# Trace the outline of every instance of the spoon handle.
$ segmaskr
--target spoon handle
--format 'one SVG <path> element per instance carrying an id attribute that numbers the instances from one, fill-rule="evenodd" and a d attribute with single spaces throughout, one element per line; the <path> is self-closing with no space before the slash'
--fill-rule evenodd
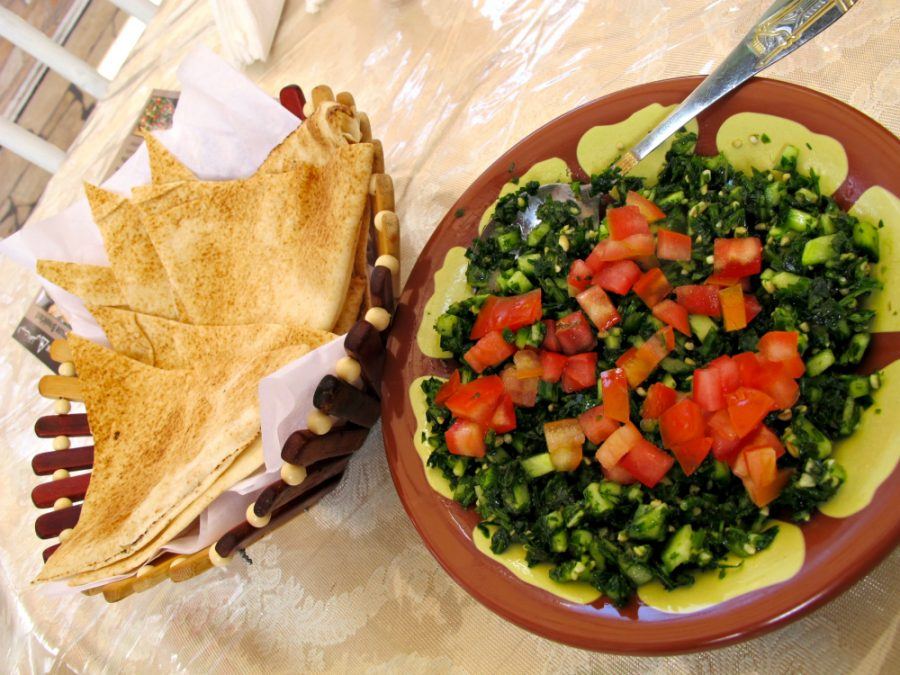
<path id="1" fill-rule="evenodd" d="M 776 0 L 723 62 L 667 117 L 614 164 L 625 174 L 691 119 L 751 77 L 792 52 L 823 31 L 849 10 L 858 0 Z"/>

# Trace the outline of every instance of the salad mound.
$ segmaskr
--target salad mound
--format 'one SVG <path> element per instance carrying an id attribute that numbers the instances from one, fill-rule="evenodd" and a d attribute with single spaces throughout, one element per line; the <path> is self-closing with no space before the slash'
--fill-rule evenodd
<path id="1" fill-rule="evenodd" d="M 872 275 L 879 253 L 878 226 L 855 219 L 819 190 L 817 176 L 797 173 L 798 149 L 787 145 L 776 168 L 745 175 L 731 166 L 722 154 L 706 158 L 695 154 L 696 135 L 682 131 L 675 139 L 654 187 L 611 170 L 592 177 L 589 185 L 572 184 L 572 199 L 547 198 L 537 209 L 538 226 L 523 236 L 517 220 L 541 187 L 533 181 L 499 200 L 487 231 L 468 248 L 467 282 L 475 295 L 451 306 L 435 323 L 443 346 L 459 364 L 449 380 L 426 379 L 429 463 L 445 474 L 459 503 L 476 509 L 495 554 L 522 543 L 529 564 L 550 563 L 552 580 L 588 582 L 618 605 L 626 604 L 639 586 L 655 579 L 669 589 L 693 583 L 696 570 L 721 569 L 768 547 L 778 532 L 772 516 L 804 521 L 840 488 L 846 474 L 831 456 L 833 441 L 852 434 L 880 383 L 879 377 L 853 374 L 869 343 L 873 312 L 864 308 L 866 297 L 880 285 Z"/>

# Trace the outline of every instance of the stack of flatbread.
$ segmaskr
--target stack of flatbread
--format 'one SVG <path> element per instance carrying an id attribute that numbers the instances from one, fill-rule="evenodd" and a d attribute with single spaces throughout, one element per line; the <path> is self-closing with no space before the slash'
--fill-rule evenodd
<path id="1" fill-rule="evenodd" d="M 88 185 L 87 196 L 108 255 L 109 267 L 39 260 L 38 274 L 81 298 L 108 337 L 112 350 L 71 334 L 69 340 L 94 440 L 94 468 L 77 526 L 46 563 L 37 580 L 64 580 L 77 586 L 135 572 L 196 520 L 215 498 L 263 466 L 257 389 L 260 379 L 345 332 L 367 307 L 366 260 L 369 214 L 367 198 L 373 163 L 373 145 L 360 142 L 360 126 L 353 109 L 328 101 L 281 143 L 250 178 L 224 181 L 200 181 L 152 136 L 146 136 L 151 168 L 151 184 L 134 188 L 129 198 Z"/>

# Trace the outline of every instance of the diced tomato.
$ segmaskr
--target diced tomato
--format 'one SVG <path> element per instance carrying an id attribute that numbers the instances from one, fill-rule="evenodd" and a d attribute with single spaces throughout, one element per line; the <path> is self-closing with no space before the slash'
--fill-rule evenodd
<path id="1" fill-rule="evenodd" d="M 516 352 L 516 347 L 506 342 L 500 331 L 494 330 L 485 335 L 463 355 L 463 359 L 468 363 L 475 372 L 480 373 L 487 368 L 500 364 Z"/>
<path id="2" fill-rule="evenodd" d="M 659 419 L 660 431 L 664 446 L 668 448 L 681 444 L 703 435 L 704 429 L 704 420 L 702 410 L 693 400 L 686 398 L 672 406 L 661 415 Z"/>
<path id="3" fill-rule="evenodd" d="M 742 442 L 735 431 L 726 408 L 713 414 L 707 421 L 709 434 L 713 438 L 712 451 L 717 460 L 731 463 L 741 447 Z"/>
<path id="4" fill-rule="evenodd" d="M 594 324 L 598 330 L 604 331 L 619 323 L 621 318 L 617 310 L 603 289 L 598 286 L 591 286 L 576 296 L 576 300 Z"/>
<path id="5" fill-rule="evenodd" d="M 762 260 L 762 244 L 759 238 L 753 237 L 728 239 L 718 237 L 714 243 L 714 272 L 723 276 L 744 277 L 760 273 Z"/>
<path id="6" fill-rule="evenodd" d="M 679 331 L 688 336 L 691 335 L 688 313 L 682 306 L 669 299 L 664 299 L 652 308 L 652 312 L 655 317 Z"/>
<path id="7" fill-rule="evenodd" d="M 591 283 L 593 272 L 583 260 L 578 259 L 573 262 L 570 268 L 567 280 L 569 286 L 579 292 L 587 288 Z"/>
<path id="8" fill-rule="evenodd" d="M 594 273 L 592 283 L 608 291 L 621 295 L 627 294 L 635 283 L 640 277 L 642 273 L 637 264 L 631 260 L 622 260 L 608 263 L 599 271 Z"/>
<path id="9" fill-rule="evenodd" d="M 650 233 L 648 221 L 641 213 L 640 209 L 635 206 L 624 206 L 626 207 L 612 208 L 607 210 L 606 214 L 609 225 L 610 235 L 613 240 L 623 240 L 633 235 L 648 234 Z"/>
<path id="10" fill-rule="evenodd" d="M 691 259 L 692 245 L 692 241 L 690 236 L 664 229 L 659 229 L 657 233 L 657 258 L 667 260 L 687 261 Z"/>
<path id="11" fill-rule="evenodd" d="M 717 287 L 705 285 L 686 285 L 675 288 L 677 303 L 686 309 L 689 314 L 697 314 L 712 317 L 721 317 L 721 306 Z"/>
<path id="12" fill-rule="evenodd" d="M 741 277 L 729 276 L 714 273 L 708 277 L 704 283 L 710 285 L 722 287 L 726 287 L 743 283 Z"/>
<path id="13" fill-rule="evenodd" d="M 628 422 L 630 418 L 630 410 L 627 379 L 624 371 L 620 368 L 603 371 L 600 376 L 601 392 L 605 413 L 609 417 L 620 422 Z"/>
<path id="14" fill-rule="evenodd" d="M 695 369 L 693 379 L 693 389 L 692 398 L 702 409 L 708 412 L 714 412 L 725 407 L 725 398 L 721 378 L 721 372 L 715 368 Z"/>
<path id="15" fill-rule="evenodd" d="M 611 434 L 600 446 L 596 453 L 596 458 L 604 468 L 610 468 L 616 465 L 622 457 L 626 455 L 639 441 L 643 440 L 642 436 L 635 426 L 630 423 L 626 423 Z"/>
<path id="16" fill-rule="evenodd" d="M 769 361 L 779 362 L 784 366 L 786 374 L 795 379 L 801 377 L 805 371 L 805 365 L 799 354 L 799 334 L 795 331 L 769 331 L 759 339 L 758 348 L 761 355 Z"/>
<path id="17" fill-rule="evenodd" d="M 755 353 L 749 352 L 743 352 L 732 357 L 732 361 L 738 366 L 740 382 L 743 386 L 752 388 L 756 386 L 759 381 L 761 372 L 761 364 L 759 358 Z"/>
<path id="18" fill-rule="evenodd" d="M 596 370 L 597 358 L 597 352 L 588 352 L 569 356 L 562 372 L 562 389 L 566 394 L 596 386 L 597 380 Z"/>
<path id="19" fill-rule="evenodd" d="M 541 379 L 545 381 L 554 383 L 559 381 L 561 377 L 568 357 L 564 355 L 542 349 L 539 353 L 539 358 L 542 370 Z"/>
<path id="20" fill-rule="evenodd" d="M 505 433 L 514 430 L 517 425 L 514 403 L 509 394 L 504 393 L 495 409 L 492 417 L 487 426 L 491 429 L 498 433 Z"/>
<path id="21" fill-rule="evenodd" d="M 647 395 L 644 400 L 641 412 L 642 419 L 658 419 L 662 414 L 677 402 L 677 392 L 670 387 L 662 383 L 657 382 L 653 384 L 648 388 Z"/>
<path id="22" fill-rule="evenodd" d="M 779 438 L 770 428 L 763 424 L 759 427 L 742 441 L 741 449 L 746 450 L 761 447 L 770 447 L 774 449 L 776 453 L 776 457 L 780 457 L 785 454 L 785 450 L 784 446 Z"/>
<path id="23" fill-rule="evenodd" d="M 746 436 L 760 424 L 767 414 L 775 408 L 775 401 L 765 393 L 758 390 L 741 387 L 733 392 L 726 395 L 726 401 L 729 417 L 738 436 L 742 438 Z"/>
<path id="24" fill-rule="evenodd" d="M 672 287 L 662 270 L 658 268 L 653 268 L 643 274 L 633 286 L 634 292 L 651 308 L 660 302 L 668 295 L 672 292 Z"/>
<path id="25" fill-rule="evenodd" d="M 579 416 L 578 420 L 586 437 L 593 443 L 598 445 L 608 438 L 611 434 L 619 428 L 620 423 L 612 419 L 604 414 L 604 405 L 598 405 L 586 411 Z"/>
<path id="26" fill-rule="evenodd" d="M 545 423 L 543 429 L 546 442 L 553 466 L 558 471 L 572 471 L 578 468 L 583 458 L 583 445 L 585 436 L 577 419 L 569 418 L 561 420 Z"/>
<path id="27" fill-rule="evenodd" d="M 738 365 L 732 358 L 727 355 L 723 355 L 710 362 L 707 367 L 719 371 L 723 394 L 731 393 L 741 385 L 740 370 Z"/>
<path id="28" fill-rule="evenodd" d="M 761 447 L 742 451 L 746 462 L 750 480 L 752 480 L 756 486 L 765 487 L 774 481 L 776 476 L 776 463 L 777 457 L 774 449 L 770 447 Z"/>
<path id="29" fill-rule="evenodd" d="M 556 321 L 556 336 L 562 352 L 569 355 L 593 350 L 596 345 L 596 337 L 583 312 L 576 311 Z"/>
<path id="30" fill-rule="evenodd" d="M 524 349 L 516 352 L 513 357 L 513 361 L 516 369 L 516 376 L 520 379 L 525 379 L 542 376 L 543 371 L 540 359 L 538 353 L 531 349 Z"/>
<path id="31" fill-rule="evenodd" d="M 616 365 L 622 368 L 625 372 L 629 385 L 634 388 L 640 385 L 655 369 L 674 347 L 674 336 L 671 326 L 666 326 L 637 348 L 628 349 L 617 361 Z"/>
<path id="32" fill-rule="evenodd" d="M 482 425 L 486 425 L 490 419 L 496 406 L 504 392 L 504 382 L 500 377 L 493 375 L 478 378 L 466 384 L 460 386 L 454 394 L 447 399 L 446 404 L 454 416 L 477 422 Z"/>
<path id="33" fill-rule="evenodd" d="M 551 319 L 545 319 L 543 323 L 545 327 L 545 336 L 541 346 L 545 350 L 556 352 L 561 352 L 562 348 L 556 335 L 556 321 Z"/>
<path id="34" fill-rule="evenodd" d="M 725 288 L 721 288 L 718 290 L 725 331 L 731 331 L 741 330 L 747 326 L 747 319 L 743 292 L 740 286 L 736 285 Z"/>
<path id="35" fill-rule="evenodd" d="M 474 457 L 484 457 L 486 451 L 484 427 L 476 422 L 458 418 L 446 432 L 445 437 L 449 452 L 453 454 Z"/>
<path id="36" fill-rule="evenodd" d="M 517 377 L 515 366 L 509 365 L 502 371 L 500 375 L 505 392 L 509 394 L 515 404 L 524 407 L 532 407 L 536 404 L 539 379 L 538 377 L 524 379 Z"/>
<path id="37" fill-rule="evenodd" d="M 748 478 L 743 480 L 744 486 L 755 505 L 761 508 L 774 501 L 787 484 L 792 473 L 792 469 L 782 469 L 777 472 L 774 480 L 769 484 L 765 486 L 757 486 L 755 482 Z"/>
<path id="38" fill-rule="evenodd" d="M 638 208 L 640 212 L 649 223 L 653 223 L 666 217 L 664 212 L 658 206 L 648 199 L 636 192 L 632 191 L 628 191 L 626 195 L 626 204 L 630 206 L 634 206 Z"/>
<path id="39" fill-rule="evenodd" d="M 513 331 L 541 320 L 542 315 L 541 290 L 538 288 L 527 293 L 508 297 L 489 296 L 480 310 L 470 335 L 470 339 L 478 339 L 490 332 L 495 330 L 502 331 L 507 328 Z"/>
<path id="40" fill-rule="evenodd" d="M 762 307 L 755 295 L 745 294 L 743 298 L 744 303 L 746 320 L 748 324 L 762 311 Z"/>
<path id="41" fill-rule="evenodd" d="M 453 373 L 449 379 L 444 383 L 435 395 L 435 403 L 442 405 L 456 392 L 461 385 L 461 377 L 458 369 L 453 372 Z"/>
<path id="42" fill-rule="evenodd" d="M 640 482 L 648 488 L 653 488 L 665 475 L 671 468 L 675 462 L 674 458 L 663 451 L 648 441 L 642 438 L 618 463 Z"/>
<path id="43" fill-rule="evenodd" d="M 605 479 L 623 485 L 629 485 L 638 481 L 625 469 L 620 465 L 616 465 L 609 467 L 601 466 L 601 470 Z"/>
<path id="44" fill-rule="evenodd" d="M 655 244 L 652 234 L 636 234 L 622 240 L 606 239 L 599 242 L 585 261 L 591 269 L 596 271 L 602 268 L 602 262 L 630 259 L 653 255 L 655 251 Z"/>
<path id="45" fill-rule="evenodd" d="M 700 437 L 672 447 L 672 451 L 684 471 L 685 475 L 690 476 L 702 463 L 712 448 L 713 443 L 713 439 L 709 437 Z"/>
<path id="46" fill-rule="evenodd" d="M 764 362 L 761 367 L 758 388 L 772 398 L 776 409 L 784 410 L 793 407 L 799 398 L 800 390 L 796 381 L 786 373 L 782 363 Z"/>

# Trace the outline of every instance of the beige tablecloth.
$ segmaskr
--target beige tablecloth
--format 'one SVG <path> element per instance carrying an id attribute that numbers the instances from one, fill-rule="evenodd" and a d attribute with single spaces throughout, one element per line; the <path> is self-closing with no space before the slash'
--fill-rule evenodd
<path id="1" fill-rule="evenodd" d="M 900 550 L 830 605 L 771 635 L 717 651 L 671 658 L 624 658 L 567 648 L 524 632 L 480 606 L 449 578 L 427 552 L 404 513 L 390 481 L 378 427 L 353 462 L 340 488 L 312 511 L 250 549 L 252 565 L 241 561 L 176 587 L 169 583 L 110 607 L 98 598 L 50 598 L 30 588 L 41 548 L 34 535 L 29 458 L 49 445 L 33 437 L 33 421 L 52 407 L 36 397 L 35 385 L 44 368 L 6 337 L 0 344 L 0 430 L 5 470 L 0 480 L 0 670 L 303 672 L 330 671 L 437 672 L 861 672 L 900 672 Z M 639 83 L 711 70 L 770 0 L 548 0 L 326 0 L 319 14 L 305 14 L 303 0 L 290 0 L 268 62 L 250 67 L 246 73 L 271 94 L 290 81 L 310 88 L 321 81 L 353 92 L 385 145 L 388 168 L 394 178 L 403 231 L 402 253 L 407 271 L 444 212 L 489 163 L 521 137 L 557 115 L 595 97 Z M 108 99 L 98 105 L 34 217 L 50 216 L 79 196 L 81 181 L 103 178 L 152 88 L 177 88 L 174 71 L 186 52 L 200 42 L 216 49 L 218 38 L 205 0 L 168 0 L 112 87 Z M 896 133 L 900 127 L 900 4 L 895 0 L 865 0 L 820 38 L 773 68 L 767 75 L 818 89 L 854 105 Z M 39 286 L 31 276 L 2 259 L 1 334 L 8 337 Z"/>

